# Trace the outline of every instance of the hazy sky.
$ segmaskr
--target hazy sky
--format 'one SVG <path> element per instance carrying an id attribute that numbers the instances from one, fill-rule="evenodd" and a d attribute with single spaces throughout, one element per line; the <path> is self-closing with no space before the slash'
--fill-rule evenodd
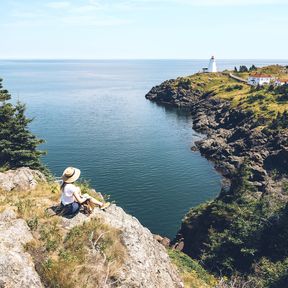
<path id="1" fill-rule="evenodd" d="M 0 0 L 0 58 L 93 58 L 97 59 L 124 58 L 167 58 L 203 59 L 215 54 L 217 58 L 227 59 L 236 58 L 257 58 L 288 59 L 288 0 L 69 0 L 65 1 L 45 0 Z"/>

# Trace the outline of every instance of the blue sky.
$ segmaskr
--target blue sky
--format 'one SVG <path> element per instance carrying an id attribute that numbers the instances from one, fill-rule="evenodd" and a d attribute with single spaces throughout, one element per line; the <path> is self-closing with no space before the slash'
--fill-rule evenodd
<path id="1" fill-rule="evenodd" d="M 203 59 L 215 54 L 217 58 L 228 59 L 256 59 L 288 59 L 288 0 L 113 0 L 37 0 L 0 0 L 0 31 L 1 35 L 0 54 L 0 59 L 29 59 L 33 58 L 50 59 L 64 58 L 73 59 L 155 59 Z"/>

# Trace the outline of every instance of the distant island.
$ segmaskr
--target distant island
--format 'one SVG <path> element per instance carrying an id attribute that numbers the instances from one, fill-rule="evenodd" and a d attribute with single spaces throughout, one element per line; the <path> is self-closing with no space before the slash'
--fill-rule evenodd
<path id="1" fill-rule="evenodd" d="M 160 104 L 170 105 L 191 111 L 194 129 L 207 135 L 205 139 L 196 142 L 192 150 L 199 150 L 201 154 L 214 163 L 215 167 L 223 176 L 223 186 L 218 198 L 191 209 L 184 218 L 179 232 L 174 242 L 176 247 L 195 259 L 199 260 L 208 271 L 218 276 L 225 276 L 240 287 L 288 287 L 288 177 L 288 67 L 276 65 L 259 68 L 254 66 L 248 67 L 243 65 L 230 71 L 207 73 L 207 69 L 191 76 L 168 80 L 150 90 L 145 98 Z"/>

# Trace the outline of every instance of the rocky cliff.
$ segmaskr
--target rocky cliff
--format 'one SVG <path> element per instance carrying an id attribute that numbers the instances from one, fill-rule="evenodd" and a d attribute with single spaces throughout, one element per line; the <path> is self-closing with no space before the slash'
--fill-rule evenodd
<path id="1" fill-rule="evenodd" d="M 288 134 L 286 129 L 279 130 L 263 129 L 265 123 L 265 119 L 257 117 L 250 111 L 231 108 L 231 101 L 225 101 L 215 98 L 212 92 L 197 89 L 197 85 L 185 85 L 186 81 L 170 80 L 152 88 L 150 92 L 146 95 L 146 99 L 162 104 L 168 104 L 177 107 L 183 107 L 190 110 L 193 118 L 193 129 L 208 136 L 204 139 L 196 142 L 196 146 L 193 150 L 199 150 L 205 157 L 214 162 L 215 168 L 221 172 L 224 177 L 231 179 L 245 161 L 250 162 L 251 174 L 249 179 L 259 193 L 278 193 L 279 197 L 285 197 L 278 179 L 275 183 L 268 173 L 276 169 L 280 174 L 287 170 L 288 166 L 288 142 L 287 138 Z M 205 83 L 197 83 L 200 85 L 205 87 Z M 262 194 L 255 194 L 259 196 Z"/>
<path id="2" fill-rule="evenodd" d="M 39 276 L 35 269 L 35 267 L 31 256 L 26 252 L 23 246 L 33 240 L 33 237 L 27 223 L 22 219 L 17 219 L 16 213 L 11 209 L 7 209 L 0 214 L 0 251 L 1 249 L 0 258 L 0 287 L 6 288 L 10 287 L 34 288 L 43 287 Z"/>
<path id="3" fill-rule="evenodd" d="M 236 81 L 221 73 L 216 75 L 208 74 L 203 76 L 200 74 L 166 81 L 160 85 L 152 88 L 145 97 L 155 103 L 184 108 L 190 111 L 193 118 L 193 129 L 206 134 L 206 138 L 195 143 L 194 151 L 199 150 L 201 154 L 214 163 L 216 169 L 223 174 L 223 187 L 219 195 L 215 200 L 193 209 L 185 216 L 176 239 L 176 244 L 187 254 L 202 261 L 206 267 L 218 274 L 232 275 L 239 272 L 250 284 L 244 287 L 270 287 L 272 282 L 275 287 L 285 282 L 288 286 L 287 277 L 284 271 L 287 255 L 286 245 L 275 235 L 276 231 L 286 235 L 288 226 L 284 224 L 286 217 L 288 154 L 288 132 L 286 128 L 274 129 L 270 123 L 274 122 L 263 112 L 256 113 L 256 104 L 249 110 L 249 105 L 244 109 L 244 101 L 251 102 L 255 96 L 252 89 L 243 84 L 240 88 Z M 265 100 L 266 87 L 262 89 L 261 103 Z M 282 262 L 283 266 L 280 271 L 275 268 L 276 263 Z M 236 89 L 232 97 L 228 97 L 230 91 Z M 283 103 L 279 102 L 280 109 Z"/>
<path id="4" fill-rule="evenodd" d="M 60 263 L 60 270 L 56 270 L 56 274 L 61 273 L 65 266 L 72 265 L 74 271 L 69 272 L 71 280 L 74 272 L 77 278 L 86 279 L 89 283 L 84 287 L 172 287 L 183 287 L 182 281 L 175 267 L 171 262 L 164 246 L 156 241 L 152 233 L 146 228 L 142 226 L 136 218 L 125 213 L 124 210 L 114 204 L 104 211 L 95 208 L 92 215 L 88 216 L 80 213 L 71 219 L 55 215 L 51 217 L 46 215 L 45 208 L 50 207 L 53 202 L 51 197 L 53 190 L 49 184 L 43 184 L 45 177 L 39 172 L 26 168 L 0 173 L 0 189 L 7 191 L 0 194 L 1 205 L 4 210 L 0 215 L 0 287 L 49 287 L 55 285 L 57 280 L 61 287 L 79 287 L 85 283 L 77 283 L 77 279 L 71 284 L 68 279 L 58 279 L 52 270 Z M 94 281 L 90 274 L 85 275 L 90 268 L 94 274 L 101 270 L 100 276 Z M 72 259 L 74 253 L 80 257 L 84 257 L 81 264 Z M 76 235 L 76 241 L 68 245 L 67 241 Z M 83 265 L 86 270 L 76 271 Z M 115 245 L 110 247 L 116 251 L 109 251 L 109 245 Z M 110 274 L 112 267 L 117 270 Z M 83 228 L 84 234 L 79 233 Z M 73 245 L 71 252 L 69 245 Z M 110 233 L 110 238 L 105 238 Z M 90 221 L 93 225 L 89 226 Z"/>

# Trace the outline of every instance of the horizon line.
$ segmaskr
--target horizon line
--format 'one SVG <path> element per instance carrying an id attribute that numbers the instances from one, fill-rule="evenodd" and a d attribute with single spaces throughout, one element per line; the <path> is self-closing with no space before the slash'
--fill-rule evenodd
<path id="1" fill-rule="evenodd" d="M 81 61 L 85 60 L 90 61 L 100 61 L 115 60 L 115 61 L 140 60 L 169 60 L 208 60 L 211 58 L 0 58 L 0 61 L 27 61 L 32 60 L 37 61 L 37 60 L 41 61 L 45 60 L 47 61 L 52 60 L 50 61 L 57 60 L 63 60 L 67 61 L 71 60 L 76 61 Z M 288 58 L 220 58 L 214 57 L 218 60 L 270 60 L 274 61 L 279 60 L 283 61 L 288 61 Z"/>

